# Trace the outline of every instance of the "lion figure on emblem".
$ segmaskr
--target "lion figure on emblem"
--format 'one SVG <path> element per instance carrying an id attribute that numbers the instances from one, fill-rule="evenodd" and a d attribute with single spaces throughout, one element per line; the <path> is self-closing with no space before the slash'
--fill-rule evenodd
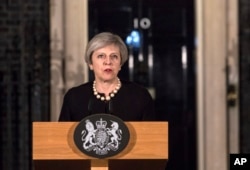
<path id="1" fill-rule="evenodd" d="M 81 134 L 82 134 L 82 141 L 84 141 L 83 145 L 84 149 L 87 149 L 92 146 L 96 144 L 93 141 L 93 140 L 95 137 L 95 133 L 96 131 L 94 127 L 93 123 L 88 120 L 86 120 L 86 122 L 85 126 L 88 132 L 87 136 L 84 139 L 85 134 L 86 136 L 86 132 L 84 129 Z"/>

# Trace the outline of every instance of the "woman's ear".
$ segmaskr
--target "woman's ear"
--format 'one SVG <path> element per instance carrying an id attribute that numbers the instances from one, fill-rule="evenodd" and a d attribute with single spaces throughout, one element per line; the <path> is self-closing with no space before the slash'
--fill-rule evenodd
<path id="1" fill-rule="evenodd" d="M 91 70 L 93 70 L 93 68 L 92 64 L 89 64 L 90 71 Z"/>

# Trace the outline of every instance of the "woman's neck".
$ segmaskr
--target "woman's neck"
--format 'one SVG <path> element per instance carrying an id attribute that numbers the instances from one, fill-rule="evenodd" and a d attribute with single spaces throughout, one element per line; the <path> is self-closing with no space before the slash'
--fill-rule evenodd
<path id="1" fill-rule="evenodd" d="M 107 96 L 108 96 L 110 92 L 112 92 L 117 86 L 119 82 L 119 80 L 120 79 L 116 78 L 110 81 L 95 80 L 96 84 L 94 85 L 97 87 L 95 87 L 98 92 L 100 93 L 104 93 L 106 97 Z"/>

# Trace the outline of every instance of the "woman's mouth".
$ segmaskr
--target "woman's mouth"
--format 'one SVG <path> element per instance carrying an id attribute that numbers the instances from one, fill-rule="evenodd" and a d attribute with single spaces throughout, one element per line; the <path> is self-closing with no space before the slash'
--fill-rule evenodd
<path id="1" fill-rule="evenodd" d="M 112 72 L 112 69 L 105 69 L 104 71 L 108 73 Z"/>

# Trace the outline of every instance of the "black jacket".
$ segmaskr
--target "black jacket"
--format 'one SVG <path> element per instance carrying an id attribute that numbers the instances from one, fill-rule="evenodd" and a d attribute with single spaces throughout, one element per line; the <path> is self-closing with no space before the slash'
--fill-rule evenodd
<path id="1" fill-rule="evenodd" d="M 131 82 L 127 81 L 121 81 L 122 85 L 120 89 L 110 101 L 102 101 L 96 97 L 93 93 L 93 82 L 89 82 L 76 87 L 71 88 L 65 95 L 59 119 L 59 121 L 81 121 L 85 117 L 91 114 L 100 113 L 105 113 L 112 114 L 120 118 L 124 121 L 139 121 L 143 120 L 147 121 L 156 119 L 155 118 L 154 103 L 152 98 L 148 91 L 143 87 Z"/>

